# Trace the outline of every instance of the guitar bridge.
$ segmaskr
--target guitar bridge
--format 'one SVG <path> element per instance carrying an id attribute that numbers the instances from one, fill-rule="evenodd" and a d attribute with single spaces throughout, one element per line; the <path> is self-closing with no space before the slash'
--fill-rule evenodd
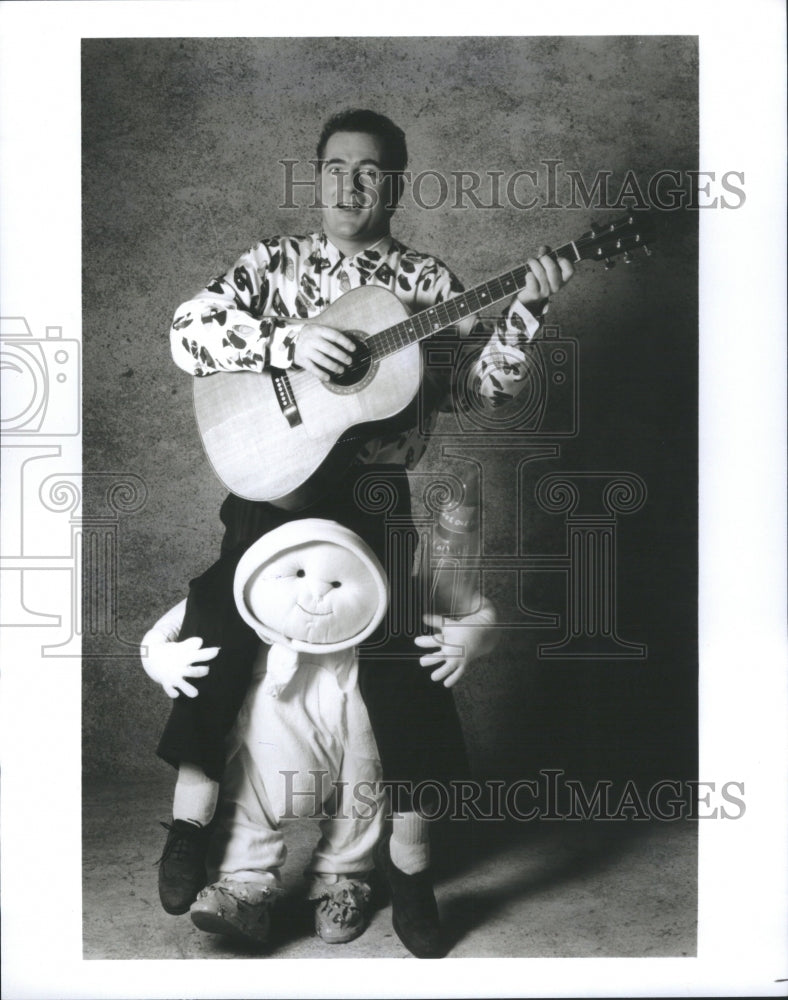
<path id="1" fill-rule="evenodd" d="M 277 401 L 283 414 L 291 429 L 303 423 L 286 371 L 281 369 L 271 369 L 271 377 Z"/>

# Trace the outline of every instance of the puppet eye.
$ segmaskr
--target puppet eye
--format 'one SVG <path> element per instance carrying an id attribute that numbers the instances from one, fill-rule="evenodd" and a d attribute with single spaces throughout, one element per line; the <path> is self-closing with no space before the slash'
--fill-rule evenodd
<path id="1" fill-rule="evenodd" d="M 303 569 L 299 569 L 296 574 L 297 577 L 301 578 L 305 576 L 305 572 Z"/>
<path id="2" fill-rule="evenodd" d="M 337 588 L 341 586 L 341 582 L 339 581 L 332 581 L 331 584 L 332 587 Z"/>

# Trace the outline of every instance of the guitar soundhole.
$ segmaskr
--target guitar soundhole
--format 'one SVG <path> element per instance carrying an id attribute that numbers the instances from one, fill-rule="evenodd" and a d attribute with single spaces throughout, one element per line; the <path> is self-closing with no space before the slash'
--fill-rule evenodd
<path id="1" fill-rule="evenodd" d="M 348 366 L 342 374 L 333 374 L 327 387 L 338 392 L 346 391 L 358 388 L 363 384 L 368 384 L 374 374 L 370 349 L 362 337 L 356 334 L 345 331 L 346 335 L 350 336 L 356 345 L 352 363 Z"/>

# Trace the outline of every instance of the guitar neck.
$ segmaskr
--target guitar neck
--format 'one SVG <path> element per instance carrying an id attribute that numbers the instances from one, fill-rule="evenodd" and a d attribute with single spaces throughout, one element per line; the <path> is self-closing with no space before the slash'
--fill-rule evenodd
<path id="1" fill-rule="evenodd" d="M 511 297 L 525 286 L 530 267 L 524 264 L 472 288 L 459 295 L 414 314 L 407 319 L 379 332 L 368 339 L 367 344 L 375 358 L 386 357 L 449 327 L 466 317 L 477 313 Z M 573 241 L 550 252 L 549 256 L 554 260 L 561 256 L 571 259 L 573 263 L 582 258 Z"/>

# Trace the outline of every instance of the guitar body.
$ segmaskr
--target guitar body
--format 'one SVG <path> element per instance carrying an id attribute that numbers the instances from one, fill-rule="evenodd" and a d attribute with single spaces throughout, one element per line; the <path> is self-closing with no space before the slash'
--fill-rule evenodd
<path id="1" fill-rule="evenodd" d="M 529 268 L 527 264 L 412 315 L 394 294 L 379 286 L 365 286 L 345 294 L 320 314 L 319 323 L 350 334 L 359 344 L 352 364 L 341 377 L 324 383 L 306 371 L 227 372 L 194 379 L 194 407 L 202 442 L 216 475 L 230 491 L 246 499 L 267 501 L 288 509 L 299 509 L 333 488 L 338 474 L 349 465 L 364 443 L 382 431 L 374 425 L 398 415 L 414 400 L 421 381 L 421 340 L 509 297 L 525 286 Z M 555 261 L 563 253 L 570 261 L 596 260 L 612 266 L 611 258 L 640 249 L 650 253 L 643 239 L 652 231 L 647 219 L 630 214 L 619 221 L 595 227 L 572 242 L 548 253 Z"/>
<path id="2" fill-rule="evenodd" d="M 368 426 L 398 414 L 414 399 L 421 381 L 421 354 L 418 342 L 373 362 L 350 384 L 324 383 L 306 371 L 295 370 L 279 373 L 226 372 L 194 379 L 194 408 L 201 439 L 215 473 L 230 491 L 249 500 L 264 500 L 289 509 L 301 508 L 330 486 L 332 477 L 351 461 L 363 443 Z M 408 318 L 408 310 L 394 294 L 379 286 L 365 286 L 346 293 L 321 313 L 319 323 L 347 333 L 360 341 Z M 282 383 L 277 387 L 275 378 L 285 379 L 284 387 L 292 395 L 286 408 L 281 401 Z"/>

